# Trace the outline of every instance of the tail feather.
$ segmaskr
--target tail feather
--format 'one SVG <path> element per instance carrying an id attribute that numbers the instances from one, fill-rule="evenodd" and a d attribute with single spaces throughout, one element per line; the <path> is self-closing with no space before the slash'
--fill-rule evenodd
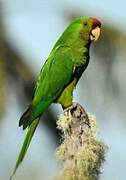
<path id="1" fill-rule="evenodd" d="M 23 129 L 25 129 L 28 125 L 29 118 L 31 113 L 31 106 L 29 106 L 27 110 L 24 112 L 19 121 L 19 126 L 22 126 L 23 124 Z"/>
<path id="2" fill-rule="evenodd" d="M 19 126 L 23 126 L 23 129 L 26 129 L 29 125 L 30 127 L 30 125 L 35 119 L 39 118 L 42 114 L 48 107 L 51 103 L 51 101 L 41 101 L 41 102 L 35 105 L 36 106 L 30 105 L 28 108 L 21 117 L 19 121 Z"/>
<path id="3" fill-rule="evenodd" d="M 16 172 L 16 171 L 20 164 L 23 160 L 30 144 L 32 138 L 37 127 L 39 122 L 39 118 L 37 118 L 37 120 L 36 118 L 28 128 L 28 132 L 27 133 L 22 147 L 17 160 L 16 164 L 11 177 L 10 176 L 10 180 L 11 180 L 14 175 Z"/>
<path id="4" fill-rule="evenodd" d="M 10 176 L 10 180 L 11 180 L 16 171 L 20 164 L 23 160 L 30 144 L 32 138 L 39 122 L 40 116 L 47 108 L 50 104 L 50 101 L 43 101 L 41 102 L 33 108 L 31 104 L 21 117 L 19 122 L 19 126 L 23 126 L 23 130 L 24 129 L 28 127 L 28 131 L 26 135 L 25 139 L 23 143 L 23 145 L 20 152 L 14 169 L 11 178 Z"/>

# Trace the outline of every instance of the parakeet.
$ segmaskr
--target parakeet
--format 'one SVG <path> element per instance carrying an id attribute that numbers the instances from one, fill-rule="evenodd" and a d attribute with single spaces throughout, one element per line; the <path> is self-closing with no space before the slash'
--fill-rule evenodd
<path id="1" fill-rule="evenodd" d="M 76 85 L 82 74 L 86 68 L 89 62 L 89 52 L 90 46 L 92 41 L 96 41 L 99 38 L 101 25 L 100 21 L 95 18 L 81 16 L 73 21 L 66 29 L 56 43 L 53 48 L 49 56 L 43 66 L 38 77 L 34 91 L 32 101 L 28 108 L 21 117 L 19 122 L 19 126 L 23 126 L 23 129 L 29 128 L 20 153 L 14 170 L 14 174 L 17 168 L 23 159 L 26 153 L 34 133 L 39 122 L 39 120 L 45 110 L 53 103 L 57 103 L 61 104 L 64 109 L 72 105 L 73 91 Z"/>

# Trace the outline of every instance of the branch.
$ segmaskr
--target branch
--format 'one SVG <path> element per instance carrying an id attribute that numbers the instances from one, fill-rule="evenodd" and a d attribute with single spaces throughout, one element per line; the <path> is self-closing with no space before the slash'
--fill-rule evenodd
<path id="1" fill-rule="evenodd" d="M 56 153 L 59 160 L 61 160 L 63 164 L 58 176 L 53 179 L 56 180 L 98 180 L 101 170 L 101 166 L 102 164 L 105 160 L 105 152 L 107 148 L 103 143 L 96 139 L 96 120 L 94 116 L 90 115 L 77 103 L 72 103 L 74 104 L 65 110 L 63 115 L 61 115 L 57 123 L 59 129 L 62 131 L 63 135 L 62 134 L 63 142 L 58 148 Z"/>

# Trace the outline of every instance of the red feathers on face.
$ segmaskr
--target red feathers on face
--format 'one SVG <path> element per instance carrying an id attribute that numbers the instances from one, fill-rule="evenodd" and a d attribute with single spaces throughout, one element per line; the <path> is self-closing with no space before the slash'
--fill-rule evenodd
<path id="1" fill-rule="evenodd" d="M 101 22 L 94 17 L 92 17 L 93 21 L 93 26 L 92 27 L 93 29 L 97 27 L 101 27 Z"/>

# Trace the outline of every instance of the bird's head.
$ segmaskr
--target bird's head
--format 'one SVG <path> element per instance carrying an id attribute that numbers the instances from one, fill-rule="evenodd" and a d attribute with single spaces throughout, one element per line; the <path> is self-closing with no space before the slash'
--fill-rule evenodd
<path id="1" fill-rule="evenodd" d="M 71 45 L 76 47 L 77 45 L 78 47 L 81 41 L 84 45 L 90 44 L 93 41 L 97 41 L 100 35 L 101 24 L 99 20 L 98 20 L 94 17 L 88 17 L 82 16 L 78 18 L 77 18 L 73 21 L 72 22 L 66 29 L 56 44 L 56 46 L 60 43 Z"/>
<path id="2" fill-rule="evenodd" d="M 78 22 L 78 26 L 80 23 L 80 29 L 81 27 L 80 33 L 80 37 L 85 40 L 87 40 L 91 42 L 93 41 L 97 41 L 100 35 L 101 26 L 101 22 L 97 19 L 94 17 L 81 17 L 77 20 Z"/>

